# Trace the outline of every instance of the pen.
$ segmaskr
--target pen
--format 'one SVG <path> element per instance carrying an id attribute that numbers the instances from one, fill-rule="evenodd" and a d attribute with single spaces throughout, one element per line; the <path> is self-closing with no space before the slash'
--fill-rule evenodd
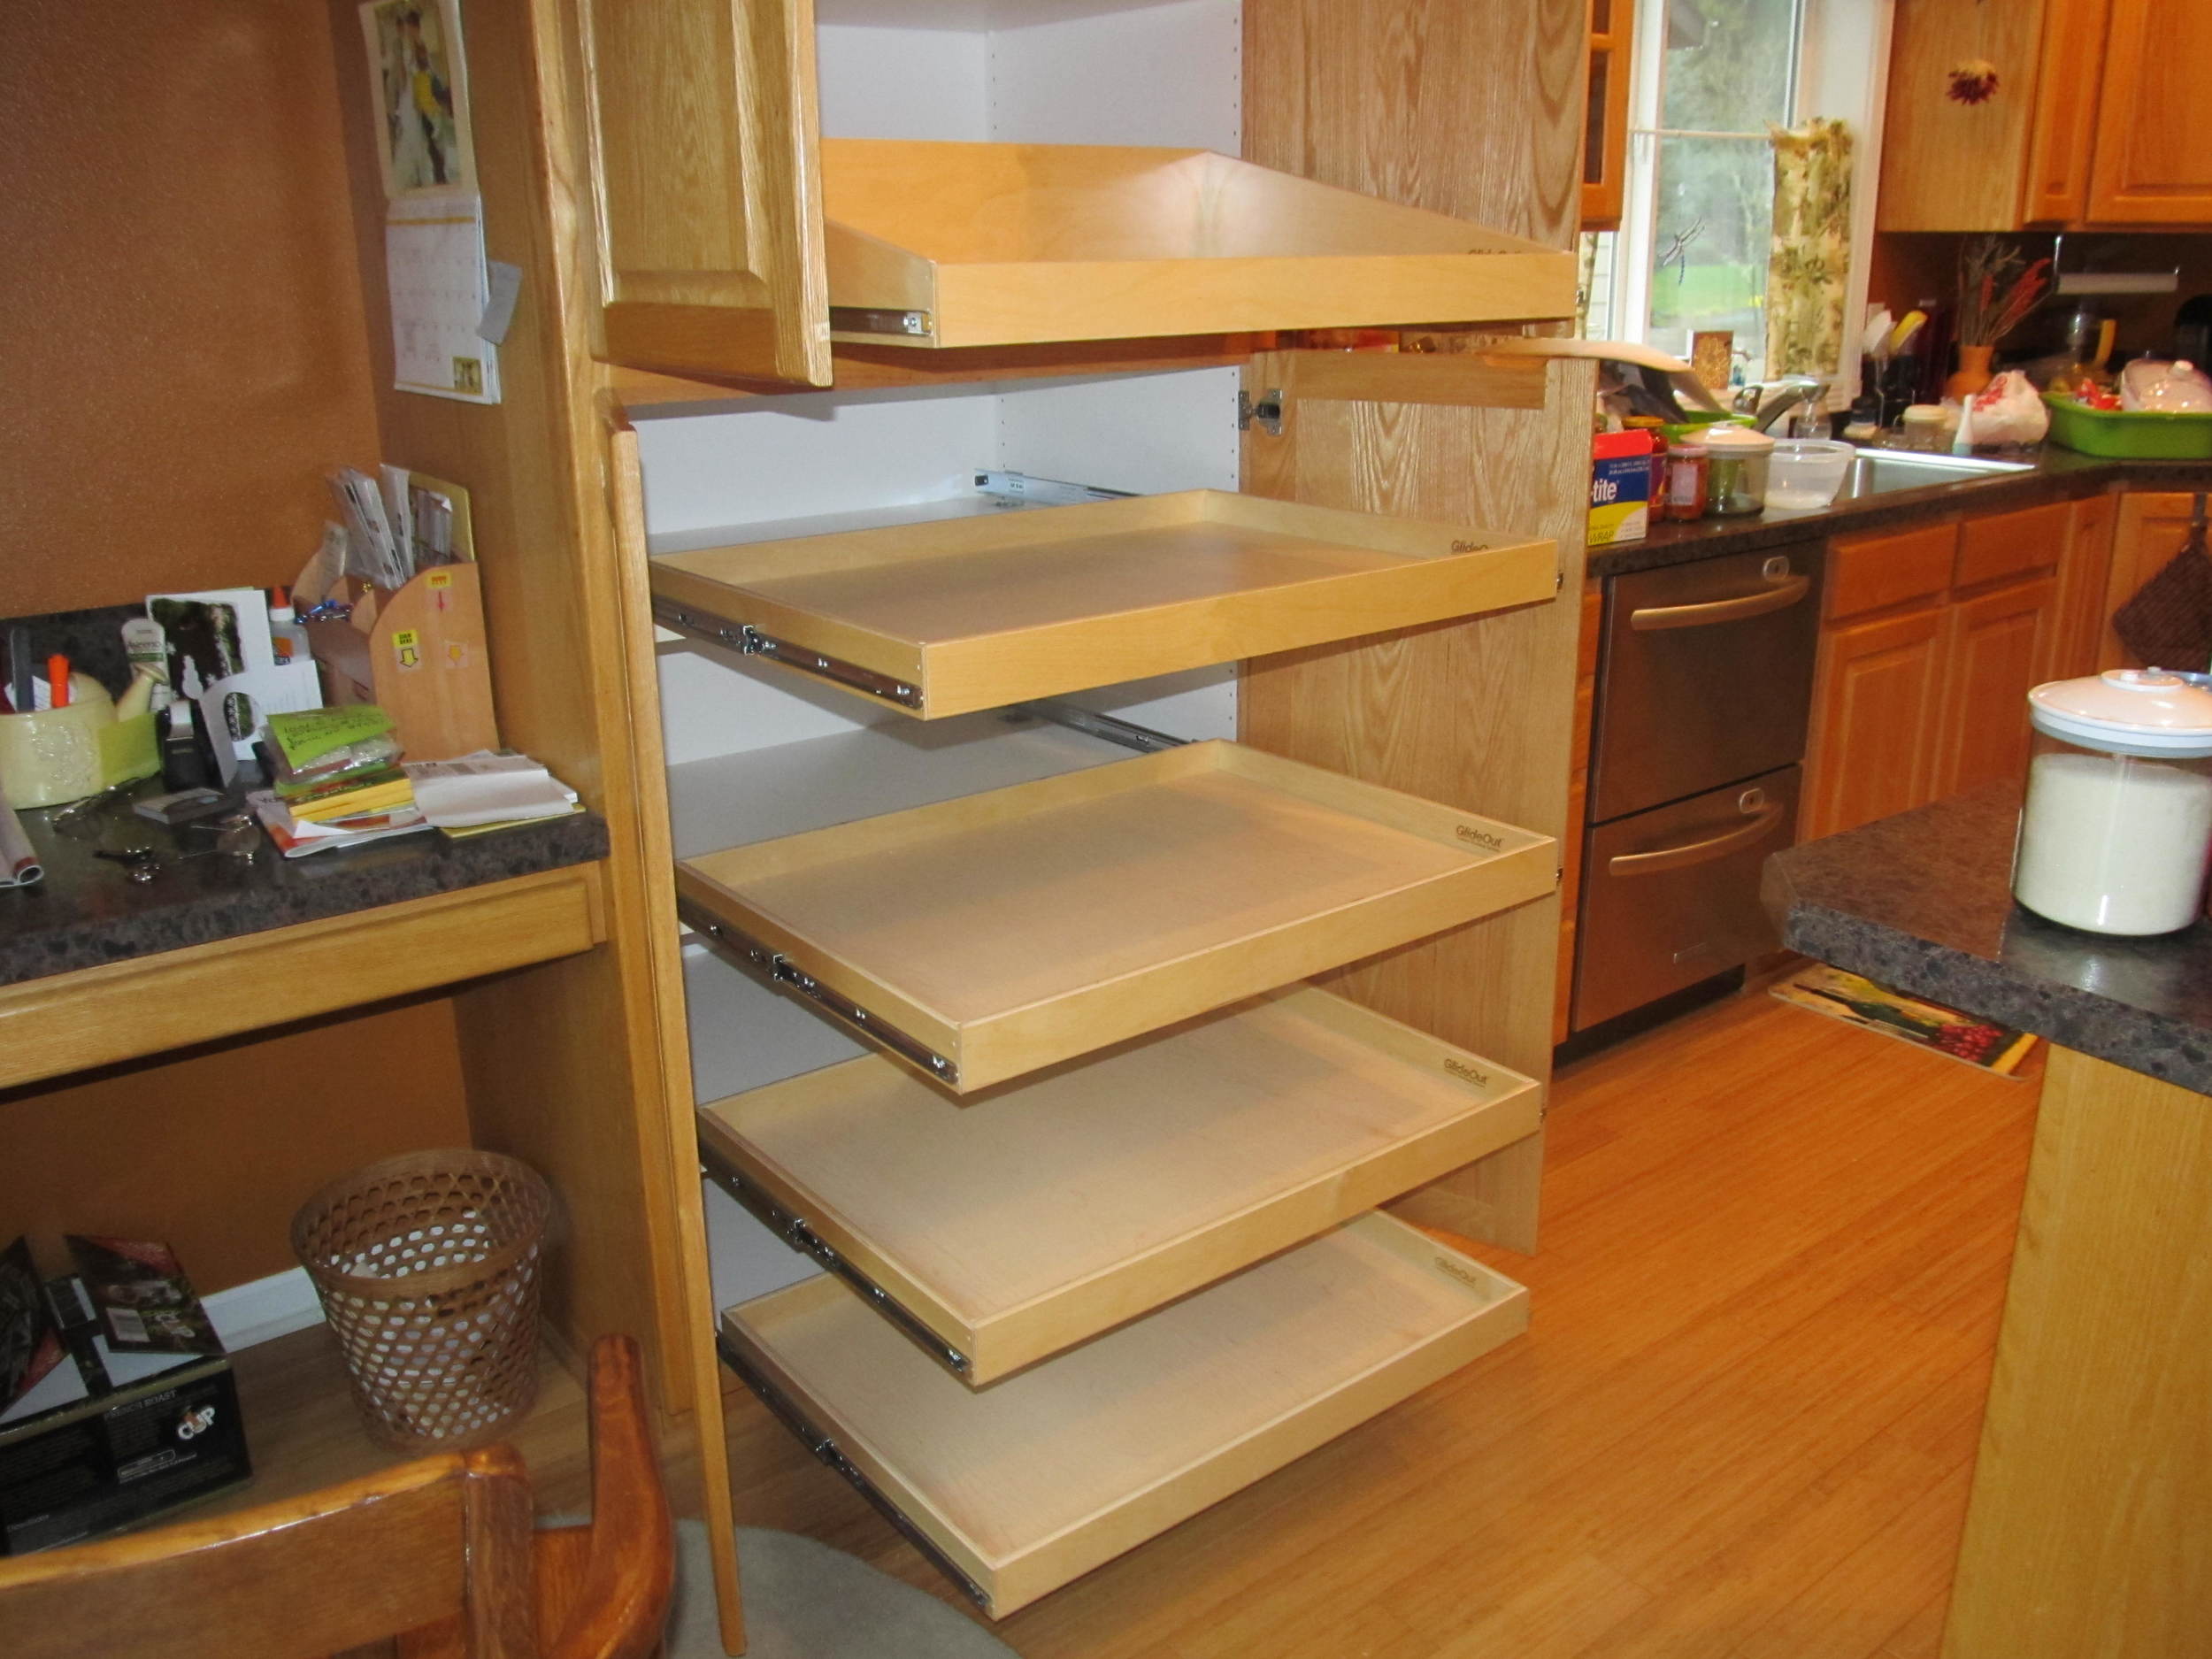
<path id="1" fill-rule="evenodd" d="M 9 630 L 9 649 L 11 673 L 11 703 L 15 712 L 27 714 L 33 711 L 35 703 L 28 628 L 19 624 Z"/>
<path id="2" fill-rule="evenodd" d="M 50 707 L 57 710 L 67 707 L 70 700 L 70 681 L 71 667 L 69 658 L 61 653 L 49 657 L 47 668 L 50 688 Z"/>

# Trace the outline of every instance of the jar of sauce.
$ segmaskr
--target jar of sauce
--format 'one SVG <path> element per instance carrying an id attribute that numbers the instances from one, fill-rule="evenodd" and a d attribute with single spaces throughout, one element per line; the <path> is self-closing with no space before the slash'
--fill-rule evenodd
<path id="1" fill-rule="evenodd" d="M 1705 516 L 1709 452 L 1702 443 L 1678 443 L 1671 445 L 1666 452 L 1666 468 L 1663 492 L 1658 498 L 1661 517 L 1666 520 L 1695 520 Z"/>

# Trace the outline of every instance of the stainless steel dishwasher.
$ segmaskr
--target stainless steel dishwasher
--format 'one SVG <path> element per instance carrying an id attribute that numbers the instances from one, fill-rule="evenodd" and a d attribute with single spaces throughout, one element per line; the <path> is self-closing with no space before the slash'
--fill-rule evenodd
<path id="1" fill-rule="evenodd" d="M 1767 855 L 1792 844 L 1817 637 L 1822 548 L 1814 541 L 1609 578 L 1606 583 L 1571 1029 L 1577 1035 L 1734 970 L 1778 942 L 1758 902 L 1760 866 Z"/>

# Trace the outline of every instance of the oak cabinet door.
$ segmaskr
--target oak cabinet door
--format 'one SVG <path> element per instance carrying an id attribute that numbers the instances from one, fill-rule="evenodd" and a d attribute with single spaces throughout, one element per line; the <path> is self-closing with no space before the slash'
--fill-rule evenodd
<path id="1" fill-rule="evenodd" d="M 2129 493 L 2120 497 L 2099 620 L 2094 669 L 2147 665 L 2128 650 L 2111 626 L 2110 618 L 2179 551 L 2186 539 L 2196 497 L 2188 493 Z"/>
<path id="2" fill-rule="evenodd" d="M 2047 0 L 2019 218 L 2024 225 L 2073 223 L 2086 213 L 2090 171 L 2098 127 L 2098 85 L 2112 0 Z"/>
<path id="3" fill-rule="evenodd" d="M 2024 779 L 2031 735 L 2025 699 L 2048 655 L 2057 590 L 2055 580 L 2041 576 L 1953 603 L 1946 611 L 1945 675 L 1940 695 L 1941 722 L 1931 798 L 1940 798 L 1998 780 Z"/>
<path id="4" fill-rule="evenodd" d="M 1946 607 L 1931 603 L 1909 611 L 1832 628 L 1823 637 L 1799 839 L 1827 836 L 1925 803 L 1934 797 L 1932 784 L 1946 636 Z"/>
<path id="5" fill-rule="evenodd" d="M 2095 224 L 2212 225 L 2212 148 L 2195 138 L 2197 114 L 2212 96 L 2212 7 L 2200 0 L 2112 0 L 2085 219 Z"/>
<path id="6" fill-rule="evenodd" d="M 2116 498 L 2108 495 L 2086 497 L 2069 504 L 2067 538 L 2057 572 L 2058 588 L 2050 636 L 2050 654 L 2038 674 L 2039 681 L 2076 678 L 2098 672 L 2101 642 L 2105 626 L 2105 597 L 2113 551 Z"/>
<path id="7" fill-rule="evenodd" d="M 608 361 L 664 372 L 826 386 L 831 378 L 811 0 L 656 0 L 641 6 L 618 0 L 580 0 L 600 270 L 597 353 Z"/>

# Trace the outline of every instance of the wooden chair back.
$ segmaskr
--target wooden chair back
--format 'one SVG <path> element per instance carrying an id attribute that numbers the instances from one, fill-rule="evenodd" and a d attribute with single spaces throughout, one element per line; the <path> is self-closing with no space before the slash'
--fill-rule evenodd
<path id="1" fill-rule="evenodd" d="M 594 1515 L 589 1525 L 536 1532 L 527 1470 L 507 1446 L 419 1459 L 362 1479 L 216 1520 L 193 1522 L 0 1563 L 0 1654 L 10 1659 L 303 1659 L 400 1639 L 401 1654 L 491 1659 L 642 1659 L 657 1650 L 672 1581 L 672 1533 L 640 1392 L 638 1352 L 627 1338 L 602 1338 L 591 1356 Z"/>

